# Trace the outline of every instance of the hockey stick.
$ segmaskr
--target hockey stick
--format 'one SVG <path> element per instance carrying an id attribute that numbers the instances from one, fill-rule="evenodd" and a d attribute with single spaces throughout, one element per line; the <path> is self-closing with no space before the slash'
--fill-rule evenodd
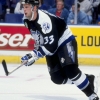
<path id="1" fill-rule="evenodd" d="M 25 61 L 20 65 L 16 68 L 10 72 L 8 71 L 6 61 L 4 60 L 3 59 L 2 63 L 6 76 L 10 75 L 12 73 L 24 65 L 27 61 Z"/>

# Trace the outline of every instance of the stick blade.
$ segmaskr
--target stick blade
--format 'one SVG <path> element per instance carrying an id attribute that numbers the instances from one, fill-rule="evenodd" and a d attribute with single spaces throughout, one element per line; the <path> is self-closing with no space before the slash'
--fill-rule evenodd
<path id="1" fill-rule="evenodd" d="M 7 65 L 5 60 L 2 60 L 2 63 L 6 76 L 8 76 L 9 72 L 8 73 Z"/>

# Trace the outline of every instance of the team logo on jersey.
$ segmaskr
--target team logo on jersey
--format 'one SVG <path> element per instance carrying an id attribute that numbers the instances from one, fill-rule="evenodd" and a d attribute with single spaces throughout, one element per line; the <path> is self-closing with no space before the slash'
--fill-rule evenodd
<path id="1" fill-rule="evenodd" d="M 49 30 L 50 28 L 50 24 L 46 22 L 44 23 L 43 23 L 42 27 L 45 31 L 45 32 Z"/>
<path id="2" fill-rule="evenodd" d="M 65 61 L 65 59 L 63 58 L 61 58 L 61 63 L 64 63 Z"/>

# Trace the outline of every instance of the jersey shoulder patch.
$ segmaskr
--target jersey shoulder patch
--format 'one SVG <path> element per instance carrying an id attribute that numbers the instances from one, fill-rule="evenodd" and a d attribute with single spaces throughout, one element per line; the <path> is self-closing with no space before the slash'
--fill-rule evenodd
<path id="1" fill-rule="evenodd" d="M 47 33 L 49 33 L 51 27 L 50 24 L 51 23 L 46 22 L 42 23 L 41 27 L 42 25 L 42 30 Z"/>
<path id="2" fill-rule="evenodd" d="M 39 18 L 38 23 L 41 25 L 42 31 L 45 35 L 46 34 L 50 33 L 52 30 L 52 23 L 50 17 L 45 13 L 41 11 L 39 13 Z"/>

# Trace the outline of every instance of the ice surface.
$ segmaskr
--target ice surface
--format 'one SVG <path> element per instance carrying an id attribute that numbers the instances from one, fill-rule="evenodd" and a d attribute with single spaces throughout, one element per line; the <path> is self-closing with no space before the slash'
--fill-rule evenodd
<path id="1" fill-rule="evenodd" d="M 35 65 L 35 64 L 29 67 L 26 67 L 24 66 L 17 70 L 15 72 L 8 76 L 5 75 L 2 65 L 0 63 L 0 100 L 88 100 L 88 98 L 74 85 L 64 84 L 66 85 L 57 85 L 53 83 L 50 79 L 50 78 L 47 67 L 46 65 Z M 100 72 L 100 67 L 90 66 L 80 66 L 80 69 L 85 73 L 98 75 Z M 9 72 L 16 68 L 19 65 L 15 64 L 7 64 Z M 99 88 L 98 94 L 100 97 L 100 90 Z"/>

